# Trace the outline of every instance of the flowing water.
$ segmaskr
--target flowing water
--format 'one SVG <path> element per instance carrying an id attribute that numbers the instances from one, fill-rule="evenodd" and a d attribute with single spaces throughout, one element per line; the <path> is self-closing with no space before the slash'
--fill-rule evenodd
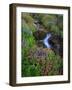
<path id="1" fill-rule="evenodd" d="M 49 43 L 49 41 L 48 41 L 51 36 L 50 32 L 49 34 L 48 32 L 47 34 L 43 41 L 44 45 L 48 48 L 51 48 L 51 45 Z"/>

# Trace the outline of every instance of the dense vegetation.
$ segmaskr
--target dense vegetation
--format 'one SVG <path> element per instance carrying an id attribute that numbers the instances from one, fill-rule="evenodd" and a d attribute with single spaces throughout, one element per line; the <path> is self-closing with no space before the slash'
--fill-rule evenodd
<path id="1" fill-rule="evenodd" d="M 63 73 L 63 60 L 61 56 L 57 53 L 56 54 L 52 48 L 48 48 L 44 47 L 44 46 L 42 42 L 39 42 L 42 40 L 39 40 L 40 39 L 40 35 L 42 39 L 44 35 L 49 32 L 53 34 L 51 35 L 60 35 L 58 36 L 63 37 L 63 16 L 61 15 L 41 14 L 36 14 L 22 13 L 21 20 L 22 21 L 21 24 L 22 24 L 21 29 L 21 33 L 22 31 L 21 36 L 22 38 L 21 43 L 21 49 L 22 53 L 21 51 L 22 61 L 21 70 L 22 74 L 21 72 L 22 77 L 38 76 L 51 75 L 62 75 Z M 35 34 L 36 32 L 40 32 L 42 33 L 38 33 L 39 35 L 38 37 L 37 34 Z M 38 40 L 35 38 L 34 34 L 39 38 L 38 39 Z M 56 44 L 58 44 L 57 42 Z"/>

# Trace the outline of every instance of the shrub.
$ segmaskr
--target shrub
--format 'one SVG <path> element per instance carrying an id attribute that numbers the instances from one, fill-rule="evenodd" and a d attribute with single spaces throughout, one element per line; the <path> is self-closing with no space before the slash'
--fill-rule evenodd
<path id="1" fill-rule="evenodd" d="M 27 23 L 33 23 L 34 20 L 33 19 L 30 15 L 31 14 L 26 13 L 22 13 L 22 19 Z"/>
<path id="2" fill-rule="evenodd" d="M 52 62 L 52 68 L 48 73 L 48 75 L 59 75 L 60 73 L 59 72 L 61 67 L 63 70 L 63 62 L 62 58 L 58 55 L 56 54 L 55 56 L 55 54 L 52 50 L 48 55 L 48 56 L 47 60 L 51 62 Z"/>
<path id="3" fill-rule="evenodd" d="M 51 15 L 44 15 L 42 18 L 41 22 L 42 22 L 45 27 L 45 28 L 50 29 L 51 26 L 56 24 L 56 17 Z"/>

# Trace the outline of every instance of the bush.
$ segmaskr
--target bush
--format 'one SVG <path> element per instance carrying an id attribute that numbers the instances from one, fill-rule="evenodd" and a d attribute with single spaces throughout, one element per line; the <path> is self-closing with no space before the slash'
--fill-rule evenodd
<path id="1" fill-rule="evenodd" d="M 63 61 L 60 56 L 56 54 L 55 56 L 55 54 L 52 50 L 48 55 L 48 56 L 47 60 L 51 62 L 52 62 L 52 68 L 48 73 L 48 75 L 59 75 L 61 73 L 59 72 L 62 67 L 63 70 Z"/>
<path id="2" fill-rule="evenodd" d="M 56 17 L 51 15 L 44 15 L 41 20 L 41 21 L 45 27 L 45 28 L 50 29 L 51 26 L 56 24 Z"/>
<path id="3" fill-rule="evenodd" d="M 51 49 L 48 54 L 48 58 L 47 56 L 46 59 L 42 60 L 41 58 L 41 60 L 37 60 L 34 58 L 33 57 L 29 59 L 27 54 L 27 57 L 26 54 L 28 53 L 24 53 L 24 57 L 22 59 L 22 76 L 26 76 L 24 77 L 31 76 L 40 76 L 49 75 L 47 76 L 52 75 L 60 75 L 60 69 L 62 68 L 63 70 L 63 62 L 60 56 L 59 55 L 55 55 L 55 54 Z"/>
<path id="4" fill-rule="evenodd" d="M 33 23 L 34 20 L 33 19 L 30 15 L 31 14 L 23 13 L 22 14 L 22 19 L 27 23 Z"/>
<path id="5" fill-rule="evenodd" d="M 30 76 L 28 77 L 33 76 L 40 76 L 40 68 L 39 63 L 38 65 L 35 59 L 30 60 L 26 58 L 23 58 L 22 63 L 22 77 L 25 77 Z"/>

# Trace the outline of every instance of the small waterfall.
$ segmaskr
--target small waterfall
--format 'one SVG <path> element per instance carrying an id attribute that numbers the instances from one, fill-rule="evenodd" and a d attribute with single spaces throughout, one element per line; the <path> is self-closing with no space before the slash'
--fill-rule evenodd
<path id="1" fill-rule="evenodd" d="M 44 39 L 43 41 L 44 45 L 48 48 L 52 48 L 51 47 L 48 41 L 51 36 L 51 34 L 49 32 Z"/>

